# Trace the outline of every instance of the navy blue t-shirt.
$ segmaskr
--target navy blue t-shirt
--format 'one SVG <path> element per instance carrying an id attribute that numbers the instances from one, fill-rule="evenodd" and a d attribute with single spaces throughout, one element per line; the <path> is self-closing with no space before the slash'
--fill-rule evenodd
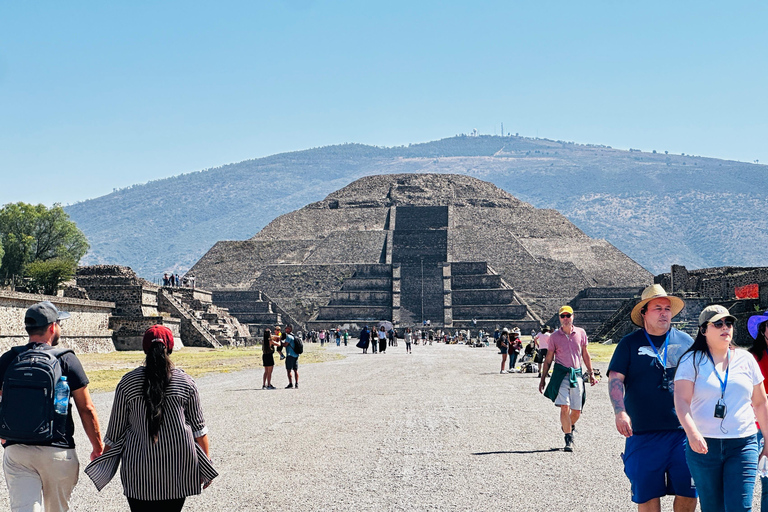
<path id="1" fill-rule="evenodd" d="M 673 391 L 674 377 L 680 358 L 693 343 L 693 339 L 688 334 L 671 328 L 667 356 L 666 369 L 662 370 L 661 363 L 657 361 L 656 355 L 650 345 L 643 329 L 639 329 L 621 339 L 609 364 L 608 375 L 613 371 L 624 374 L 625 395 L 624 399 L 626 410 L 631 419 L 633 432 L 640 433 L 681 428 L 674 409 Z M 650 336 L 662 358 L 666 336 Z M 664 371 L 667 375 L 668 389 L 662 389 Z"/>

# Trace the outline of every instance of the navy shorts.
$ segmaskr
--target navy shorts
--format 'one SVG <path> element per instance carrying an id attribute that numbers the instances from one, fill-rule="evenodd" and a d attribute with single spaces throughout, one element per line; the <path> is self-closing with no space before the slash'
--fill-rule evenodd
<path id="1" fill-rule="evenodd" d="M 667 495 L 675 495 L 694 498 L 698 496 L 686 461 L 684 444 L 686 437 L 683 429 L 678 430 L 660 431 L 634 435 L 626 439 L 625 450 L 622 456 L 624 463 L 624 470 L 631 483 L 632 501 L 639 504 Z"/>
<path id="2" fill-rule="evenodd" d="M 287 371 L 289 371 L 293 370 L 298 371 L 298 358 L 290 356 L 286 356 L 285 365 Z"/>

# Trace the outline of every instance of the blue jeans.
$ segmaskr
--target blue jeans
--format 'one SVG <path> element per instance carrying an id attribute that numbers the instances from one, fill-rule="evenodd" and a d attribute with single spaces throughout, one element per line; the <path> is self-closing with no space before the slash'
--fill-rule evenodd
<path id="1" fill-rule="evenodd" d="M 705 455 L 693 452 L 686 441 L 686 459 L 698 492 L 702 512 L 722 512 L 751 511 L 758 460 L 758 452 L 757 434 L 748 437 L 728 439 L 705 438 L 709 450 Z"/>
<path id="2" fill-rule="evenodd" d="M 761 496 L 761 512 L 768 512 L 768 478 L 764 477 L 761 477 L 761 484 L 762 489 Z M 762 451 L 764 441 L 763 436 L 761 431 L 758 431 L 757 437 L 758 441 L 758 449 Z"/>

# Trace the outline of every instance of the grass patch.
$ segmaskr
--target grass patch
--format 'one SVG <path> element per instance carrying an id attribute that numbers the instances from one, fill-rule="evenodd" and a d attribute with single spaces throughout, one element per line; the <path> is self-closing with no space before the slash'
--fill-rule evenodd
<path id="1" fill-rule="evenodd" d="M 588 343 L 588 350 L 591 357 L 592 361 L 597 362 L 609 362 L 616 348 L 617 344 L 610 344 L 606 345 L 599 343 Z"/>
<path id="2" fill-rule="evenodd" d="M 186 347 L 172 354 L 171 358 L 175 365 L 193 377 L 197 377 L 211 373 L 225 373 L 262 367 L 262 353 L 260 345 L 255 347 L 211 349 L 194 347 Z M 89 391 L 113 391 L 124 374 L 144 363 L 144 353 L 140 351 L 121 351 L 103 354 L 79 354 L 78 356 L 90 380 Z M 308 364 L 340 359 L 344 356 L 310 344 L 305 344 L 305 351 L 300 357 L 300 364 Z M 275 353 L 276 367 L 281 366 L 279 356 Z"/>

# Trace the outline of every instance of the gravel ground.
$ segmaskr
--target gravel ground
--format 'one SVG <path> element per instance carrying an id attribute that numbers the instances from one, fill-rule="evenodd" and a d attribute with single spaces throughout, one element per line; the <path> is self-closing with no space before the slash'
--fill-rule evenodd
<path id="1" fill-rule="evenodd" d="M 275 391 L 261 391 L 261 370 L 206 376 L 198 380 L 210 434 L 212 456 L 220 475 L 208 490 L 187 500 L 187 511 L 316 510 L 471 510 L 570 511 L 574 510 L 635 511 L 620 459 L 624 440 L 615 430 L 605 380 L 589 390 L 584 414 L 578 425 L 575 452 L 565 454 L 556 407 L 538 393 L 535 374 L 499 374 L 500 357 L 495 348 L 438 345 L 413 347 L 413 355 L 406 355 L 403 343 L 384 354 L 362 355 L 355 347 L 326 348 L 346 354 L 346 359 L 300 367 L 301 387 L 297 390 L 281 389 L 288 383 L 282 367 L 275 367 Z M 84 473 L 73 495 L 73 511 L 128 511 L 118 476 L 99 494 Z M 105 431 L 113 394 L 93 395 Z M 80 425 L 76 426 L 80 461 L 87 460 L 89 446 Z M 8 509 L 6 486 L 0 486 L 0 507 Z M 663 499 L 663 510 L 671 510 L 671 499 Z M 596 364 L 605 373 L 606 363 Z"/>

